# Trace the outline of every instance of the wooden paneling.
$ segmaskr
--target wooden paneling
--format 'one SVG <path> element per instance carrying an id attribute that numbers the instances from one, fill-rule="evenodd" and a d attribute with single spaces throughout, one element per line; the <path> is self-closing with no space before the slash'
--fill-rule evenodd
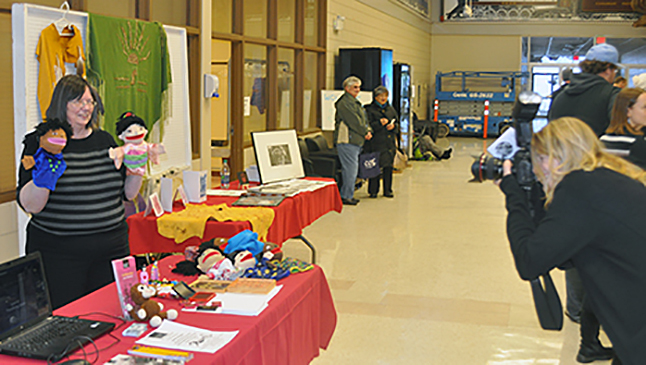
<path id="1" fill-rule="evenodd" d="M 3 112 L 3 116 L 0 120 L 0 145 L 5 146 L 1 155 L 0 153 L 0 203 L 9 201 L 15 199 L 16 176 L 16 172 L 14 148 L 14 125 L 13 102 L 13 84 L 12 61 L 12 52 L 1 52 L 0 57 L 0 95 L 0 108 Z M 0 48 L 6 50 L 11 50 L 12 46 L 11 27 L 11 15 L 6 13 L 0 13 Z"/>

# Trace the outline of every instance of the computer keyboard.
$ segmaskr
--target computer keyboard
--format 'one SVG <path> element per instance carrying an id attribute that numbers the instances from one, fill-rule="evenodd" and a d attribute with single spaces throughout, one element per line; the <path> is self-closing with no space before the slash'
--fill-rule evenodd
<path id="1" fill-rule="evenodd" d="M 74 318 L 58 317 L 54 317 L 49 321 L 43 325 L 14 339 L 6 346 L 16 349 L 28 349 L 32 351 L 36 351 L 49 345 L 53 342 L 63 340 L 67 341 L 67 337 L 76 333 L 81 328 L 87 325 L 87 321 Z"/>

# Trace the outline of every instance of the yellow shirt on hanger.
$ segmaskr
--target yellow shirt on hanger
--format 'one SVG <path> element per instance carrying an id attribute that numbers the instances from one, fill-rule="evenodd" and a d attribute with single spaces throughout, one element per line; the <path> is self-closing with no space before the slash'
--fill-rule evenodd
<path id="1" fill-rule="evenodd" d="M 41 32 L 36 51 L 36 55 L 40 64 L 38 78 L 38 99 L 42 116 L 44 120 L 46 111 L 50 104 L 53 91 L 59 79 L 65 75 L 65 63 L 76 63 L 80 57 L 84 59 L 83 43 L 81 34 L 77 27 L 71 24 L 65 29 L 73 31 L 73 36 L 61 36 L 55 25 L 51 24 Z M 83 75 L 85 78 L 85 70 L 83 70 Z"/>

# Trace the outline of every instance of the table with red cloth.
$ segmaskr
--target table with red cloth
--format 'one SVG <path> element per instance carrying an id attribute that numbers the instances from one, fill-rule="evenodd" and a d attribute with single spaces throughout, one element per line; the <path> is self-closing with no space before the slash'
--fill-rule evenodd
<path id="1" fill-rule="evenodd" d="M 339 192 L 336 184 L 330 184 L 311 192 L 304 192 L 292 197 L 287 197 L 276 207 L 269 207 L 275 211 L 274 220 L 269 229 L 266 241 L 280 245 L 288 239 L 302 236 L 302 230 L 320 217 L 331 211 L 341 212 L 342 204 Z M 152 215 L 144 217 L 143 212 L 128 217 L 130 252 L 134 255 L 155 252 L 167 253 L 172 252 L 183 252 L 186 246 L 198 245 L 202 242 L 217 237 L 229 238 L 246 229 L 253 229 L 248 221 L 240 222 L 226 221 L 228 222 L 207 221 L 203 238 L 192 237 L 181 243 L 177 243 L 172 239 L 161 236 L 158 232 L 156 217 Z M 208 196 L 206 204 L 213 205 L 225 203 L 229 206 L 239 198 L 236 197 Z M 334 181 L 333 179 L 317 178 L 311 180 Z"/>
<path id="2" fill-rule="evenodd" d="M 198 352 L 194 352 L 194 358 L 188 364 L 256 365 L 261 364 L 307 364 L 319 354 L 319 349 L 326 349 L 334 332 L 336 325 L 336 313 L 327 281 L 321 268 L 315 265 L 312 270 L 292 275 L 276 283 L 282 288 L 259 316 L 240 316 L 210 313 L 182 312 L 178 300 L 170 299 L 157 299 L 166 309 L 173 308 L 178 310 L 179 315 L 175 322 L 214 331 L 239 331 L 234 339 L 214 354 Z M 117 327 L 110 333 L 121 341 L 118 342 L 108 334 L 96 339 L 96 344 L 100 350 L 99 359 L 95 364 L 102 364 L 118 354 L 125 354 L 138 338 L 121 336 L 122 331 L 133 322 L 119 326 L 120 321 L 101 315 L 84 315 L 90 313 L 99 313 L 120 316 L 121 312 L 115 284 L 112 283 L 55 311 L 54 314 L 108 321 L 117 323 Z M 192 282 L 197 277 L 185 277 L 169 272 L 175 263 L 183 259 L 179 254 L 162 259 L 159 263 L 160 273 L 164 279 Z M 0 355 L 0 364 L 43 364 L 45 361 Z M 83 356 L 81 349 L 76 351 L 72 357 L 77 358 Z M 93 345 L 86 345 L 85 352 L 93 352 Z M 92 361 L 95 355 L 88 355 L 88 361 Z M 107 350 L 101 350 L 111 345 Z"/>

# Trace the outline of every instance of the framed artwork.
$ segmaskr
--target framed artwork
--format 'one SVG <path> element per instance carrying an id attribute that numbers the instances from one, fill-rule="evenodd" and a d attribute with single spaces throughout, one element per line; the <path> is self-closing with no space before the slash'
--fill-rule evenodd
<path id="1" fill-rule="evenodd" d="M 296 134 L 296 130 L 276 130 L 278 131 L 255 132 L 251 133 L 255 155 L 260 177 L 260 182 L 263 184 L 292 179 L 301 178 L 305 176 Z"/>

